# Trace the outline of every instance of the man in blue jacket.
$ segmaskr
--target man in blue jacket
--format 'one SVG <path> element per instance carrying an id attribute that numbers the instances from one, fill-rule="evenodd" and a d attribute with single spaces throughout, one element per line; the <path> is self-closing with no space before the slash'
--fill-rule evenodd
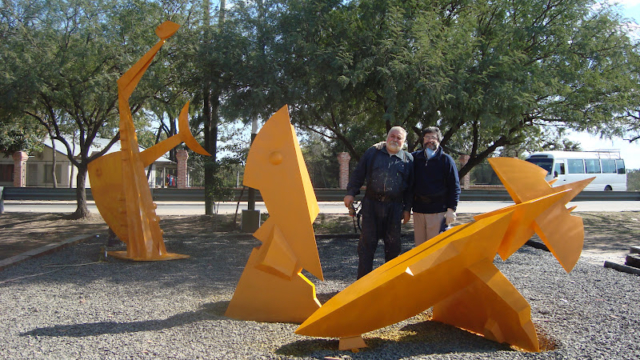
<path id="1" fill-rule="evenodd" d="M 358 279 L 372 271 L 374 255 L 379 238 L 383 239 L 385 250 L 385 261 L 389 261 L 399 255 L 401 251 L 401 222 L 407 223 L 410 218 L 410 213 L 413 196 L 412 192 L 414 176 L 413 158 L 411 154 L 402 149 L 406 136 L 406 131 L 401 127 L 394 127 L 389 130 L 386 142 L 376 144 L 368 149 L 361 158 L 347 186 L 347 194 L 344 199 L 344 203 L 347 208 L 352 206 L 355 196 L 359 194 L 361 186 L 366 183 L 365 195 L 362 201 L 362 230 L 358 246 L 359 263 L 358 270 Z"/>
<path id="2" fill-rule="evenodd" d="M 413 152 L 415 177 L 413 210 L 414 222 L 414 239 L 417 246 L 440 233 L 443 222 L 448 225 L 456 221 L 456 211 L 461 190 L 457 168 L 452 157 L 444 152 L 440 144 L 443 136 L 437 127 L 429 127 L 423 131 L 423 150 Z"/>

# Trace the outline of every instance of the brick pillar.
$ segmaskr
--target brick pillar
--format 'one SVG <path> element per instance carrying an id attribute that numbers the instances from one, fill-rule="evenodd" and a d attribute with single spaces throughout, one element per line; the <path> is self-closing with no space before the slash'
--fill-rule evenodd
<path id="1" fill-rule="evenodd" d="M 28 156 L 26 152 L 19 151 L 12 154 L 14 162 L 14 184 L 13 182 L 14 187 L 26 187 L 26 172 Z"/>
<path id="2" fill-rule="evenodd" d="M 181 149 L 183 150 L 177 150 L 176 156 L 177 160 L 177 189 L 183 189 L 188 187 L 188 175 L 187 164 L 188 154 L 187 150 Z"/>
<path id="3" fill-rule="evenodd" d="M 343 152 L 338 154 L 337 158 L 340 166 L 339 175 L 339 185 L 340 189 L 346 189 L 348 184 L 349 178 L 349 166 L 350 156 L 348 152 Z"/>
<path id="4" fill-rule="evenodd" d="M 461 180 L 461 187 L 464 189 L 469 189 L 470 187 L 470 173 L 467 173 Z M 469 162 L 470 156 L 468 155 L 460 155 L 459 160 L 459 161 L 462 167 L 467 164 L 468 160 Z"/>

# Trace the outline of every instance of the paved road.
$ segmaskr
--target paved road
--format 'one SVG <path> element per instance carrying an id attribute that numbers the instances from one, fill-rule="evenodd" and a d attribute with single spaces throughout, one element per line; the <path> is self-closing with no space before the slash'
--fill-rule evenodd
<path id="1" fill-rule="evenodd" d="M 76 210 L 76 202 L 62 201 L 5 201 L 4 208 L 5 212 L 53 212 L 70 213 Z M 640 211 L 640 201 L 582 201 L 569 203 L 568 207 L 577 205 L 576 212 L 601 212 Z M 183 203 L 173 202 L 157 202 L 156 214 L 161 215 L 197 215 L 204 214 L 204 202 L 187 202 Z M 458 213 L 484 213 L 511 205 L 511 202 L 495 202 L 468 201 L 459 203 Z M 347 214 L 347 210 L 341 202 L 319 202 L 320 213 L 331 214 Z M 218 212 L 222 214 L 232 214 L 236 212 L 237 203 L 221 203 Z M 266 208 L 263 202 L 256 203 L 256 209 L 264 213 Z M 94 213 L 99 212 L 91 200 L 88 205 L 90 211 Z M 247 209 L 247 204 L 241 201 L 238 212 Z"/>

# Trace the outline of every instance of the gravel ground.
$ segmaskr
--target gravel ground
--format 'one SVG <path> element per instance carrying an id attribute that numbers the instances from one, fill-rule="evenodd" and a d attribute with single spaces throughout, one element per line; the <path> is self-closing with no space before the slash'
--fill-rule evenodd
<path id="1" fill-rule="evenodd" d="M 217 233 L 186 239 L 164 238 L 169 252 L 191 255 L 190 259 L 160 262 L 130 262 L 109 258 L 105 261 L 98 261 L 105 238 L 93 238 L 55 253 L 26 261 L 0 272 L 0 358 L 5 359 L 270 359 L 280 358 L 333 359 L 521 359 L 640 359 L 640 277 L 605 268 L 581 259 L 571 274 L 566 274 L 550 253 L 525 246 L 505 262 L 496 259 L 496 264 L 530 303 L 534 322 L 545 351 L 538 353 L 525 353 L 444 324 L 429 321 L 429 311 L 410 319 L 363 336 L 369 347 L 357 353 L 338 351 L 338 340 L 303 337 L 295 334 L 296 324 L 237 321 L 225 317 L 224 313 L 253 246 L 259 245 L 257 241 L 236 233 Z M 319 239 L 318 245 L 326 281 L 321 282 L 308 275 L 316 285 L 318 297 L 322 303 L 355 280 L 357 258 L 355 240 L 337 239 Z M 412 239 L 404 238 L 404 250 L 410 249 Z M 382 257 L 379 250 L 376 267 Z"/>

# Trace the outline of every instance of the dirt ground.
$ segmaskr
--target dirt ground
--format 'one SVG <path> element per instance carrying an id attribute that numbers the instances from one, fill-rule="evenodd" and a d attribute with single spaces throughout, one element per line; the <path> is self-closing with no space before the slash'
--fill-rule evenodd
<path id="1" fill-rule="evenodd" d="M 16 255 L 29 250 L 55 242 L 60 242 L 79 235 L 98 235 L 107 239 L 108 228 L 103 219 L 96 213 L 89 218 L 80 220 L 64 220 L 64 214 L 52 213 L 27 213 L 9 212 L 0 215 L 0 260 Z M 585 241 L 582 257 L 591 262 L 601 264 L 606 260 L 623 263 L 630 246 L 640 246 L 640 212 L 606 212 L 600 213 L 583 212 L 575 214 L 583 218 L 585 233 Z M 239 232 L 240 216 L 234 222 L 234 215 L 219 215 L 213 216 L 197 215 L 195 216 L 161 216 L 160 225 L 165 234 L 173 238 L 209 236 L 224 232 Z M 354 233 L 354 225 L 351 217 L 343 215 L 319 214 L 314 224 L 316 234 L 343 234 Z M 458 218 L 458 224 L 472 220 L 473 214 L 461 214 Z M 403 232 L 412 232 L 412 221 L 403 227 Z"/>

